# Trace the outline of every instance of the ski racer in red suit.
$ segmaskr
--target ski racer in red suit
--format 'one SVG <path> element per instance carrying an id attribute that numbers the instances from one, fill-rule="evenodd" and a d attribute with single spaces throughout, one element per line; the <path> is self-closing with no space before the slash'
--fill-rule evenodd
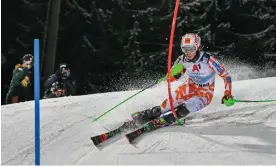
<path id="1" fill-rule="evenodd" d="M 180 118 L 184 117 L 191 112 L 196 112 L 201 110 L 210 104 L 212 100 L 214 92 L 215 82 L 215 77 L 217 73 L 224 81 L 225 87 L 224 95 L 222 98 L 222 105 L 224 99 L 228 100 L 228 99 L 232 98 L 232 84 L 231 77 L 228 71 L 217 61 L 215 57 L 205 52 L 200 51 L 201 41 L 200 37 L 197 34 L 189 33 L 183 36 L 181 40 L 181 49 L 184 54 L 178 57 L 173 66 L 180 63 L 185 67 L 179 74 L 170 78 L 171 82 L 177 80 L 185 73 L 187 76 L 186 81 L 182 84 L 172 93 L 173 103 L 176 108 L 176 113 L 179 119 Z M 171 114 L 171 108 L 170 104 L 169 99 L 165 99 L 160 105 L 143 111 L 133 113 L 132 116 L 133 119 L 141 123 L 147 122 L 160 116 L 166 114 Z"/>

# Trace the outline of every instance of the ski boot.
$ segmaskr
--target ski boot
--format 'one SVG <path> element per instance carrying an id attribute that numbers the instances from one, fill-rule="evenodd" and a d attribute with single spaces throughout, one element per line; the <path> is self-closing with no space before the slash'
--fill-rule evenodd
<path id="1" fill-rule="evenodd" d="M 138 112 L 135 112 L 131 114 L 133 120 L 136 124 L 141 125 L 154 119 L 158 117 L 162 114 L 161 109 L 161 107 L 160 106 L 156 106 L 154 107 L 153 107 L 149 109 Z"/>
<path id="2" fill-rule="evenodd" d="M 176 114 L 178 118 L 183 118 L 187 116 L 190 112 L 187 108 L 185 104 L 186 103 L 182 104 L 176 107 Z"/>
<path id="3" fill-rule="evenodd" d="M 132 113 L 132 118 L 136 124 L 141 125 L 152 120 L 161 116 L 162 117 L 166 120 L 166 121 L 171 122 L 175 121 L 174 115 L 173 115 L 172 111 L 168 111 L 164 113 L 161 112 L 161 108 L 160 106 L 156 106 L 149 109 L 143 111 L 137 112 Z M 175 108 L 176 114 L 179 119 L 185 117 L 190 113 L 188 109 L 187 109 L 185 104 L 181 104 Z"/>
<path id="4" fill-rule="evenodd" d="M 120 128 L 124 131 L 132 130 L 138 127 L 135 122 L 136 121 L 128 120 L 124 122 Z"/>
<path id="5" fill-rule="evenodd" d="M 176 115 L 178 119 L 177 123 L 180 125 L 183 125 L 185 123 L 185 119 L 181 120 L 179 119 L 186 117 L 190 112 L 187 108 L 185 104 L 180 104 L 182 105 L 178 105 L 175 109 Z M 159 117 L 161 117 L 169 124 L 176 122 L 176 120 L 173 113 L 171 112 L 173 111 L 168 111 L 164 113 Z"/>

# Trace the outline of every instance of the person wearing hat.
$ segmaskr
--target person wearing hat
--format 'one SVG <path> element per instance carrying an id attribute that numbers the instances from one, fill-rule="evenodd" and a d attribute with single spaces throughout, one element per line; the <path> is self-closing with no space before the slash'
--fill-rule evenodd
<path id="1" fill-rule="evenodd" d="M 6 96 L 6 104 L 8 104 L 17 103 L 22 101 L 26 101 L 25 92 L 29 90 L 31 82 L 30 81 L 30 69 L 32 68 L 33 64 L 33 56 L 30 54 L 25 54 L 23 58 L 22 64 L 17 64 L 14 69 L 13 72 L 12 81 L 11 79 L 9 90 Z"/>
<path id="2" fill-rule="evenodd" d="M 71 78 L 71 73 L 69 67 L 67 63 L 62 63 L 59 65 L 59 69 L 47 79 L 44 85 L 46 89 L 46 90 L 44 93 L 44 98 L 51 98 L 67 96 L 74 95 L 76 90 L 75 83 Z"/>

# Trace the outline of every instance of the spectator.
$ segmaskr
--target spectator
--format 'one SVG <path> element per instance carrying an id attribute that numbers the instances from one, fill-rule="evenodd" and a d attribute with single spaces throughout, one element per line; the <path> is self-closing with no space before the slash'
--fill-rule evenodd
<path id="1" fill-rule="evenodd" d="M 27 101 L 26 95 L 27 93 L 30 89 L 30 83 L 31 85 L 30 78 L 30 71 L 33 65 L 33 57 L 31 54 L 28 54 L 24 55 L 22 64 L 17 64 L 14 69 L 13 72 L 12 81 L 11 79 L 9 90 L 6 96 L 6 104 L 16 103 L 24 101 Z"/>
<path id="2" fill-rule="evenodd" d="M 44 98 L 50 98 L 61 97 L 66 96 L 75 95 L 76 89 L 75 83 L 72 79 L 71 77 L 71 73 L 67 63 L 61 63 L 58 70 L 48 78 L 45 83 L 44 85 L 45 85 L 46 90 L 44 93 Z"/>

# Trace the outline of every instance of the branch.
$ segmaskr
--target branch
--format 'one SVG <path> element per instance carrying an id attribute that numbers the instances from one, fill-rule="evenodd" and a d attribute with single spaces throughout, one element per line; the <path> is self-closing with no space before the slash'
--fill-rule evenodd
<path id="1" fill-rule="evenodd" d="M 276 30 L 275 26 L 274 25 L 270 25 L 268 28 L 260 32 L 256 33 L 249 34 L 245 34 L 235 33 L 231 31 L 228 31 L 228 32 L 237 36 L 239 36 L 246 37 L 248 40 L 257 39 L 261 37 L 264 37 L 268 31 L 275 30 Z"/>

